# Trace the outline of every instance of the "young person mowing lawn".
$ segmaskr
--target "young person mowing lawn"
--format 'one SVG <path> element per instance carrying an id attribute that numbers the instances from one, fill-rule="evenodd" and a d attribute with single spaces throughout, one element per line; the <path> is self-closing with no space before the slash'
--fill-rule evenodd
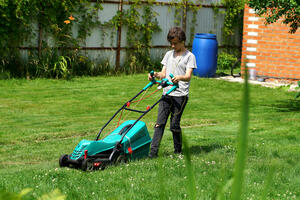
<path id="1" fill-rule="evenodd" d="M 188 100 L 190 82 L 192 75 L 193 69 L 197 68 L 195 56 L 188 50 L 186 49 L 185 44 L 186 36 L 184 31 L 179 27 L 174 27 L 169 30 L 167 37 L 167 40 L 170 42 L 172 49 L 166 53 L 161 63 L 163 66 L 161 72 L 154 72 L 154 77 L 160 79 L 167 78 L 173 82 L 179 84 L 179 88 L 172 92 L 168 95 L 165 94 L 170 88 L 170 86 L 163 89 L 163 92 L 158 111 L 158 115 L 154 131 L 149 157 L 153 158 L 158 156 L 159 147 L 169 115 L 171 115 L 170 122 L 170 129 L 173 135 L 174 149 L 174 153 L 182 153 L 182 133 L 181 129 L 180 124 L 181 117 Z M 150 73 L 147 79 L 152 80 Z M 170 78 L 170 74 L 175 75 L 171 80 Z"/>

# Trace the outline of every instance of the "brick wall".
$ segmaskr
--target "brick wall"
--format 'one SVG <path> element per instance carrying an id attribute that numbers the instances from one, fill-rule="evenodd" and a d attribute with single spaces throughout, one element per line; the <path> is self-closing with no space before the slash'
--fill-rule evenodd
<path id="1" fill-rule="evenodd" d="M 255 69 L 258 77 L 288 79 L 293 79 L 300 80 L 300 30 L 299 28 L 295 34 L 290 34 L 288 26 L 280 23 L 281 21 L 265 26 L 263 18 L 259 18 L 254 12 L 255 11 L 246 5 L 244 12 L 243 44 L 242 49 L 242 61 L 247 65 L 249 69 Z"/>

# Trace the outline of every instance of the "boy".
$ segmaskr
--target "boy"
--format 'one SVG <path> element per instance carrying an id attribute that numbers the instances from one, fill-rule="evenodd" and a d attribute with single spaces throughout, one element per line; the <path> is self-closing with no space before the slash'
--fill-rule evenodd
<path id="1" fill-rule="evenodd" d="M 185 44 L 186 36 L 184 31 L 179 27 L 172 27 L 169 31 L 167 39 L 170 43 L 173 50 L 168 51 L 165 55 L 161 63 L 163 66 L 161 72 L 154 72 L 154 77 L 161 79 L 166 78 L 170 80 L 174 83 L 179 83 L 179 88 L 167 95 L 165 94 L 170 88 L 170 86 L 163 89 L 163 94 L 159 105 L 157 121 L 154 129 L 154 133 L 149 156 L 151 158 L 157 157 L 160 143 L 169 116 L 171 113 L 170 129 L 173 135 L 174 149 L 174 153 L 182 153 L 182 138 L 180 124 L 181 117 L 186 104 L 187 104 L 188 98 L 190 81 L 193 71 L 197 66 L 195 56 L 189 51 L 185 48 Z M 172 73 L 175 76 L 171 80 L 169 76 Z M 148 78 L 150 81 L 152 78 L 150 74 L 149 73 Z"/>

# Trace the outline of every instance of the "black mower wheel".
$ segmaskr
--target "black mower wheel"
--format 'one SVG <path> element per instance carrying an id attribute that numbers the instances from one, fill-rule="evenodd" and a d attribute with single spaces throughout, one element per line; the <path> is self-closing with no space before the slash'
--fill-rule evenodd
<path id="1" fill-rule="evenodd" d="M 68 156 L 69 155 L 66 154 L 62 155 L 59 159 L 59 166 L 62 167 L 67 167 L 70 165 L 66 162 L 68 161 Z"/>
<path id="2" fill-rule="evenodd" d="M 122 155 L 120 155 L 116 158 L 115 163 L 116 165 L 120 164 L 124 164 L 127 163 L 127 159 L 126 156 Z"/>
<path id="3" fill-rule="evenodd" d="M 83 161 L 81 167 L 82 170 L 85 171 L 93 171 L 94 169 L 94 163 L 92 159 L 88 158 L 84 160 Z"/>

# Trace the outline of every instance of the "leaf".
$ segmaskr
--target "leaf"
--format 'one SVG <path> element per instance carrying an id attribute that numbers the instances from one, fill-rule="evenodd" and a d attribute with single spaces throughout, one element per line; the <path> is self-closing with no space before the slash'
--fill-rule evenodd
<path id="1" fill-rule="evenodd" d="M 187 185 L 190 197 L 188 198 L 196 200 L 196 190 L 195 177 L 195 173 L 193 167 L 191 163 L 191 157 L 190 152 L 189 145 L 187 140 L 183 134 L 182 132 L 182 141 L 184 149 L 183 148 L 184 158 L 186 166 L 188 180 L 188 184 Z"/>
<path id="2" fill-rule="evenodd" d="M 217 200 L 221 200 L 225 199 L 224 193 L 232 186 L 233 182 L 233 178 L 229 179 L 231 180 L 228 180 L 226 184 L 224 185 L 223 186 L 220 191 L 221 192 L 218 192 L 216 199 Z"/>
<path id="3" fill-rule="evenodd" d="M 245 76 L 243 94 L 241 116 L 241 122 L 239 134 L 237 140 L 238 145 L 237 150 L 236 159 L 234 169 L 234 176 L 232 190 L 232 195 L 231 199 L 232 199 L 236 200 L 241 199 L 242 191 L 244 180 L 244 171 L 246 167 L 247 157 L 248 139 L 248 135 L 249 113 L 249 96 L 248 75 L 248 70 L 246 65 L 245 67 Z"/>
<path id="4" fill-rule="evenodd" d="M 39 198 L 37 199 L 40 200 L 65 200 L 66 198 L 66 196 L 61 193 L 59 189 L 55 189 L 55 190 L 49 193 L 43 195 Z"/>
<path id="5" fill-rule="evenodd" d="M 20 197 L 22 197 L 26 195 L 34 189 L 31 188 L 26 188 L 22 190 L 19 194 Z"/>

